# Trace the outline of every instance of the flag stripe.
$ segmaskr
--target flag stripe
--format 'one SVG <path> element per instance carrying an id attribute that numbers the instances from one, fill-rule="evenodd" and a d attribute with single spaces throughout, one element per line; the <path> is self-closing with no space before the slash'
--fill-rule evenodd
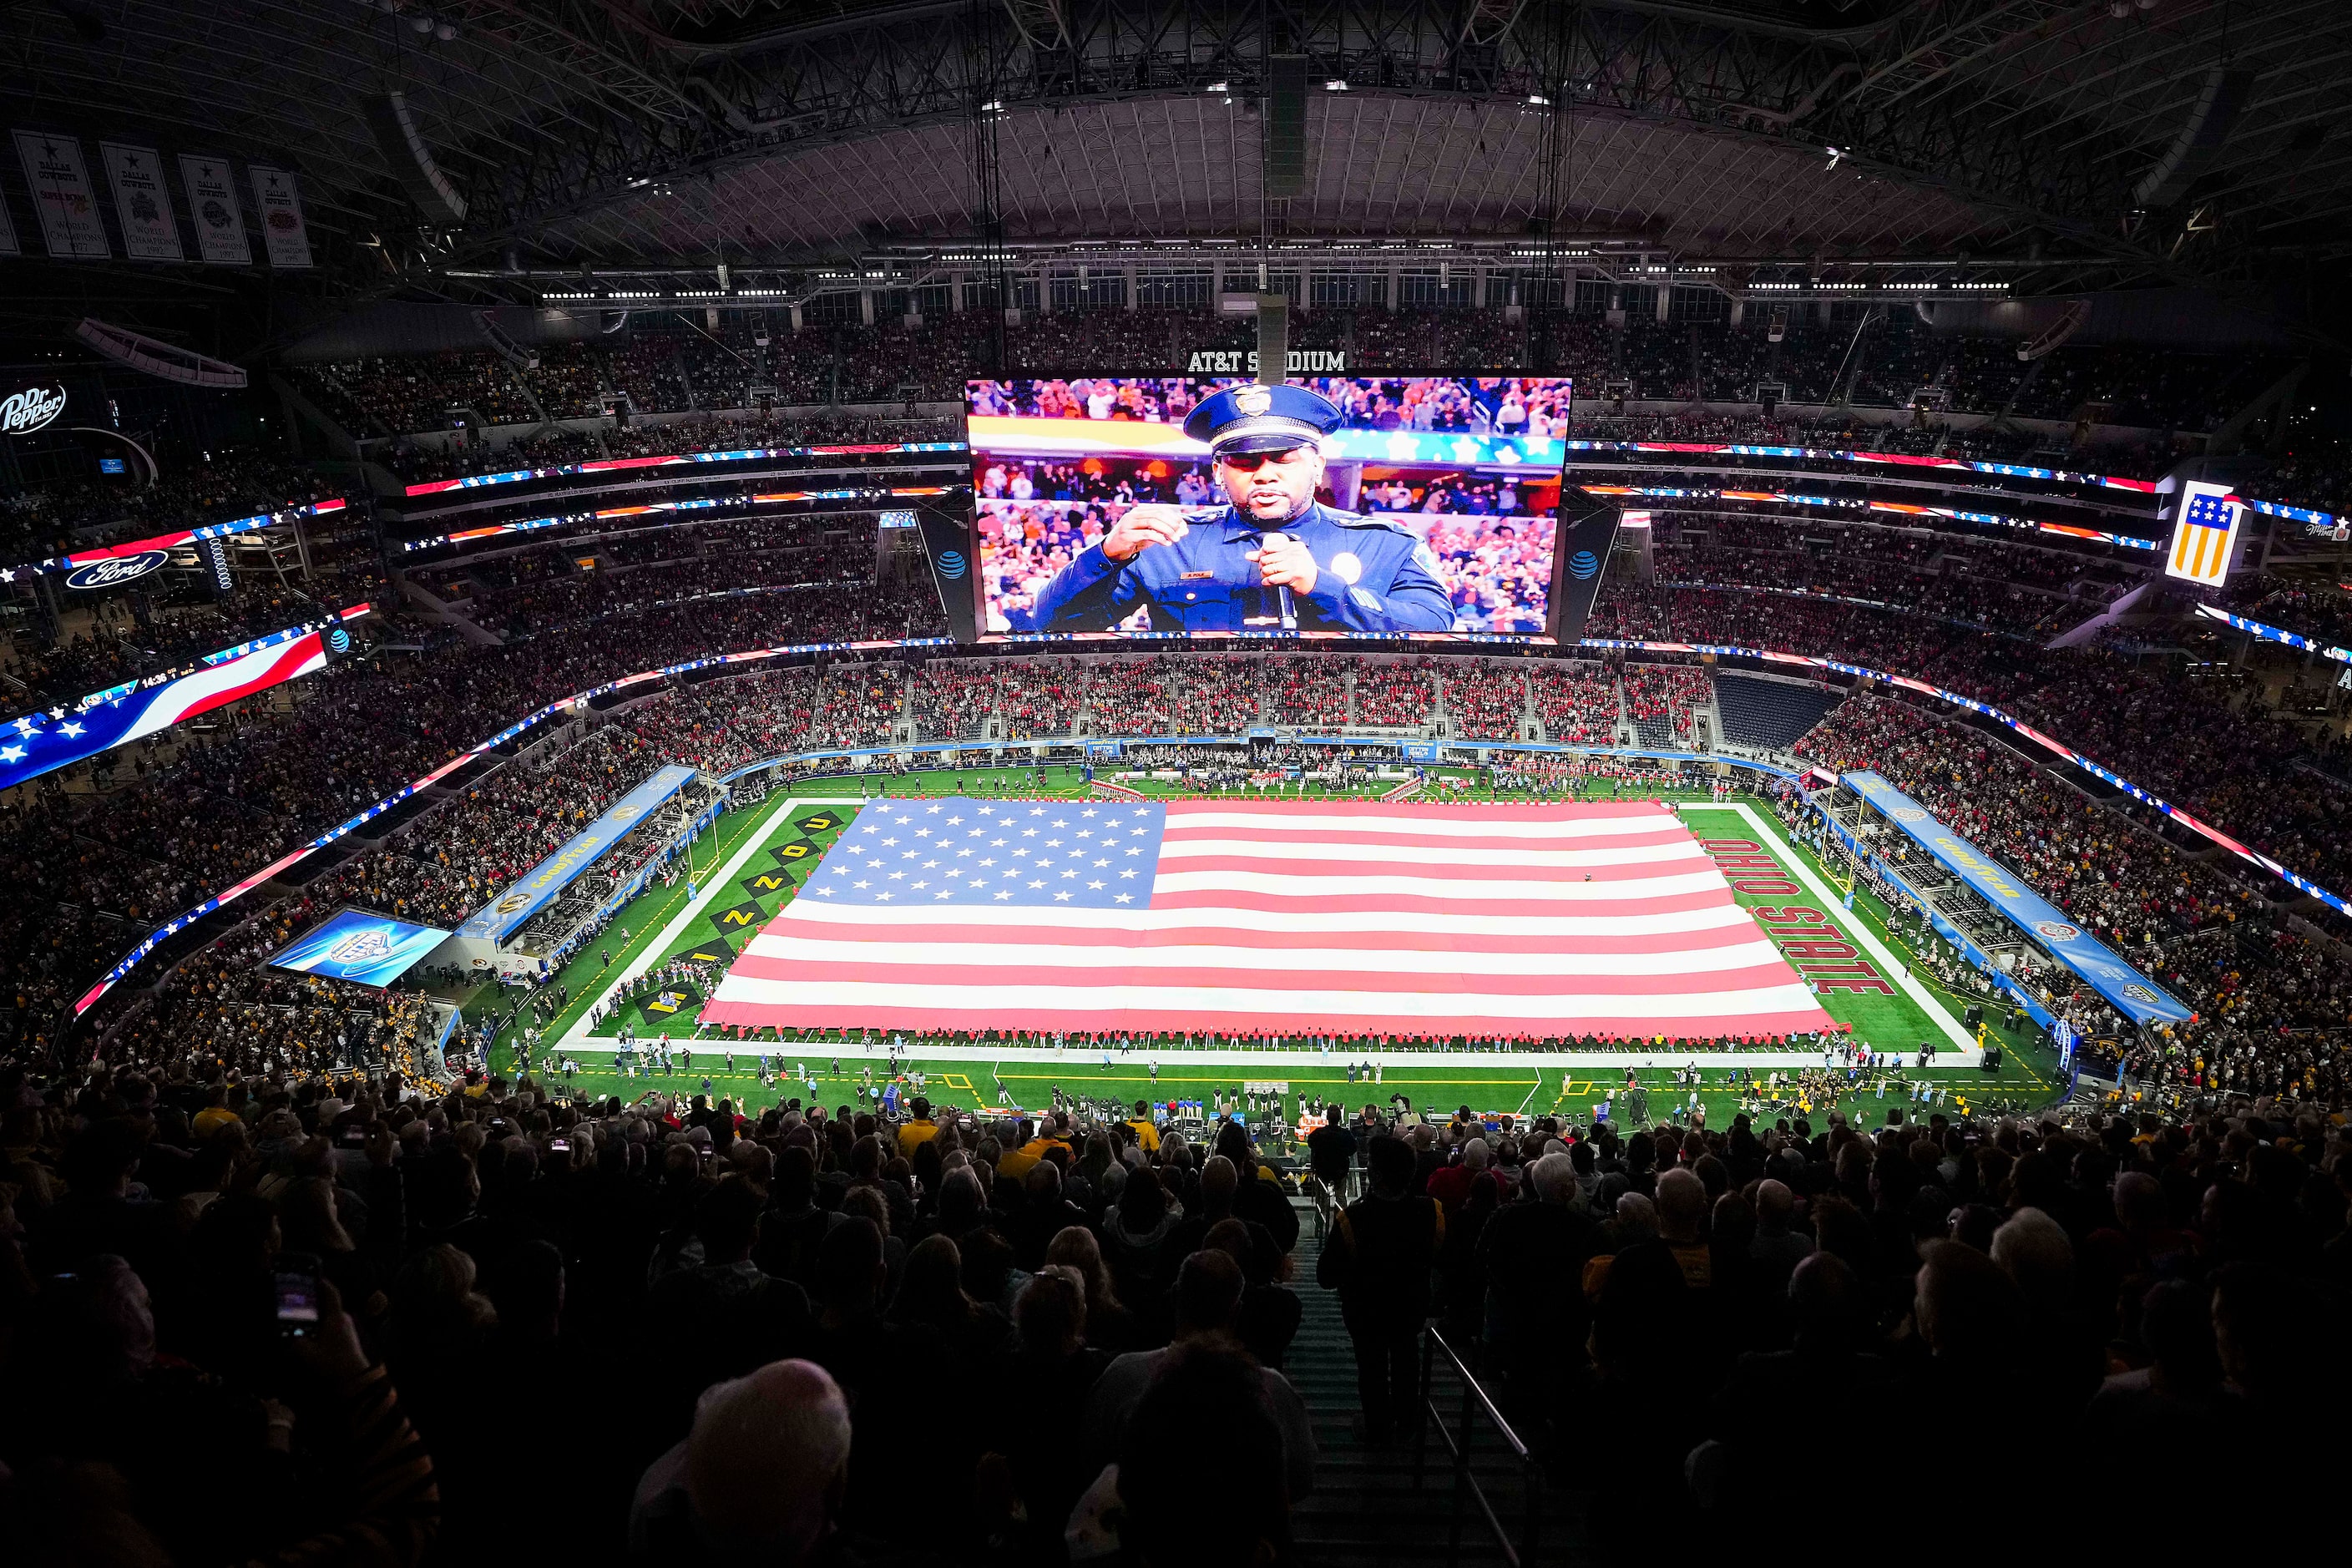
<path id="1" fill-rule="evenodd" d="M 1717 996 L 1769 990 L 1783 983 L 1788 971 L 1774 955 L 1764 962 L 1701 973 L 1534 975 L 1487 974 L 1443 976 L 1401 973 L 1348 973 L 1329 978 L 1351 994 L 1432 996 L 1448 998 L 1455 1011 L 1478 1012 L 1492 1005 L 1525 998 L 1548 998 L 1553 1016 L 1565 1007 L 1581 1012 L 1622 997 L 1686 997 L 1702 989 Z M 1124 968 L 1100 983 L 1077 983 L 1071 975 L 1027 966 L 1011 973 L 992 963 L 934 963 L 916 972 L 898 963 L 825 959 L 826 984 L 859 984 L 927 993 L 978 992 L 1006 984 L 1050 988 L 1059 993 L 1061 1005 L 1075 1007 L 1119 1007 L 1138 994 L 1149 993 L 1164 1007 L 1168 997 L 1188 992 L 1204 994 L 1226 986 L 1285 994 L 1306 994 L 1286 983 L 1297 978 L 1278 971 L 1257 974 L 1214 963 L 1157 969 L 1131 978 Z M 744 973 L 745 996 L 764 984 L 777 1000 L 794 1000 L 803 989 L 789 969 L 782 976 L 761 974 L 764 963 Z"/>
<path id="2" fill-rule="evenodd" d="M 1361 966 L 1362 954 L 1348 948 L 1313 947 L 1260 948 L 1204 942 L 1146 947 L 1059 942 L 1025 934 L 1025 968 L 1061 974 L 1068 984 L 1096 984 L 1132 971 L 1152 971 L 1155 984 L 1172 984 L 1166 976 L 1177 971 L 1286 973 L 1324 968 L 1361 985 L 1391 977 L 1441 989 L 1466 978 L 1519 977 L 1566 994 L 1601 976 L 1681 975 L 1774 967 L 1778 951 L 1763 938 L 1707 947 L 1673 947 L 1647 952 L 1506 952 L 1435 950 L 1384 952 L 1375 973 Z M 984 942 L 901 941 L 878 952 L 872 942 L 781 934 L 754 942 L 738 961 L 735 971 L 753 978 L 789 979 L 796 964 L 823 963 L 896 969 L 900 974 L 942 984 L 945 970 L 978 970 L 992 964 L 1000 945 Z"/>
<path id="3" fill-rule="evenodd" d="M 1358 841 L 1286 843 L 1223 838 L 1168 842 L 1160 848 L 1160 864 L 1178 861 L 1217 868 L 1276 862 L 1308 868 L 1339 857 L 1362 857 L 1396 868 L 1412 867 L 1417 874 L 1444 876 L 1465 867 L 1558 868 L 1563 869 L 1655 866 L 1675 861 L 1706 862 L 1705 852 L 1685 835 L 1678 842 L 1617 844 L 1595 848 L 1540 849 L 1522 845 L 1492 847 L 1460 845 L 1402 845 Z"/>
<path id="4" fill-rule="evenodd" d="M 981 985 L 911 986 L 896 978 L 872 983 L 828 978 L 794 983 L 730 978 L 721 1001 L 772 1002 L 796 1008 L 847 1007 L 870 1020 L 895 1015 L 901 1006 L 934 1013 L 955 1010 L 985 1022 L 1016 1025 L 1026 1017 L 1108 1017 L 1113 1027 L 1146 1023 L 1171 1027 L 1201 1011 L 1269 1018 L 1365 1020 L 1392 1017 L 1421 1025 L 1438 1020 L 1477 1027 L 1559 1022 L 1564 999 L 1553 996 L 1328 989 L 1125 985 L 1089 992 L 1017 979 Z M 1818 1005 L 1801 983 L 1703 993 L 1587 994 L 1571 999 L 1575 1017 L 1616 1023 L 1654 1018 L 1675 1021 L 1803 1011 L 1819 1019 Z"/>
<path id="5" fill-rule="evenodd" d="M 1719 891 L 1723 885 L 1721 875 L 1710 864 L 1685 873 L 1642 877 L 1637 868 L 1606 878 L 1596 872 L 1592 880 L 1555 881 L 1474 876 L 1428 877 L 1383 874 L 1308 873 L 1292 868 L 1266 872 L 1229 868 L 1163 872 L 1155 883 L 1154 907 L 1164 907 L 1159 893 L 1231 892 L 1306 900 L 1357 895 L 1391 900 L 1417 898 L 1473 904 L 1612 901 Z"/>
<path id="6" fill-rule="evenodd" d="M 1698 942 L 1724 939 L 1727 932 L 1743 939 L 1755 930 L 1752 919 L 1727 898 L 1717 898 L 1681 910 L 1504 916 L 1444 914 L 1412 915 L 1381 909 L 1355 914 L 1297 911 L 1277 906 L 1264 910 L 1229 907 L 1213 925 L 1191 912 L 1143 908 L 1100 910 L 1035 908 L 1020 911 L 1024 925 L 1053 929 L 1050 940 L 1064 944 L 1093 939 L 1121 945 L 1139 939 L 1126 933 L 1152 933 L 1139 940 L 1164 941 L 1176 932 L 1201 931 L 1221 939 L 1244 935 L 1254 945 L 1292 940 L 1313 943 L 1329 933 L 1347 933 L 1352 947 L 1394 942 L 1405 945 L 1450 946 L 1457 937 L 1475 937 L 1479 948 L 1504 952 L 1523 942 L 1534 951 L 1559 951 L 1568 938 L 1579 948 L 1599 951 L 1604 942 Z M 1005 913 L 983 908 L 933 908 L 916 911 L 809 902 L 793 905 L 793 931 L 804 931 L 818 923 L 883 927 L 907 940 L 925 940 L 931 932 L 1003 928 Z M 752 947 L 786 927 L 780 919 L 753 941 Z"/>
<path id="7" fill-rule="evenodd" d="M 1295 806 L 1266 803 L 886 803 L 867 806 L 796 897 L 738 959 L 703 1017 L 717 1024 L 1093 1029 L 1402 1029 L 1455 1034 L 1759 1034 L 1822 1027 L 1827 1017 L 1676 816 L 1656 805 L 1468 807 L 1403 802 Z"/>

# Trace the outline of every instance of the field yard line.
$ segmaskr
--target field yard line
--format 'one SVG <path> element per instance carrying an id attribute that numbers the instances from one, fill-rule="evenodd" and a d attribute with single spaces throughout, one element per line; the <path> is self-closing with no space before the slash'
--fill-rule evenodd
<path id="1" fill-rule="evenodd" d="M 799 805 L 849 803 L 816 801 L 786 794 L 776 797 L 778 804 L 748 832 L 741 847 L 665 928 L 657 938 L 640 952 L 593 1001 L 600 1005 L 670 952 L 670 943 L 712 902 L 721 889 L 729 886 L 748 858 L 764 845 L 779 819 Z M 560 1044 L 572 1047 L 592 1038 L 588 1018 L 594 1005 L 583 1011 Z"/>
<path id="2" fill-rule="evenodd" d="M 1867 921 L 1855 911 L 1853 919 L 1843 923 L 1854 937 L 1964 1056 L 1960 1061 L 1946 1063 L 1939 1052 L 1937 1065 L 1976 1066 L 1982 1058 L 1975 1041 L 1872 931 Z M 1731 809 L 1746 820 L 1756 834 L 1771 838 L 1783 853 L 1785 862 L 1827 910 L 1843 908 L 1842 900 L 1822 881 L 1799 852 L 1779 831 L 1776 824 L 1768 826 L 1754 809 L 1740 802 L 1711 806 L 1688 802 L 1697 809 Z"/>

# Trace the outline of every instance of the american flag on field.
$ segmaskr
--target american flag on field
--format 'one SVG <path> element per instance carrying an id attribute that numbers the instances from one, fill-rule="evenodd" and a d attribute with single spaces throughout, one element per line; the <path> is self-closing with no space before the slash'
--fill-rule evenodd
<path id="1" fill-rule="evenodd" d="M 1648 803 L 1467 807 L 1403 802 L 1331 805 L 970 802 L 884 803 L 865 807 L 797 896 L 748 946 L 701 1016 L 717 1025 L 930 1029 L 1387 1031 L 1458 1036 L 1706 1036 L 1789 1032 L 1831 1026 L 1815 999 L 1733 895 L 1712 861 L 1672 812 Z"/>

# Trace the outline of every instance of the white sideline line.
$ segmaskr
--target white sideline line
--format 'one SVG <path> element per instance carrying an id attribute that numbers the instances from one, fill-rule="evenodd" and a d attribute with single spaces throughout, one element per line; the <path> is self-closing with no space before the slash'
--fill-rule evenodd
<path id="1" fill-rule="evenodd" d="M 1841 922 L 1852 938 L 1859 942 L 1957 1047 L 1964 1058 L 1949 1065 L 1978 1066 L 1982 1057 L 1974 1040 L 1871 930 L 1866 920 L 1857 913 L 1853 921 Z M 1679 810 L 1731 810 L 1746 820 L 1754 833 L 1775 843 L 1782 854 L 1783 861 L 1827 910 L 1843 908 L 1842 899 L 1816 875 L 1802 856 L 1779 831 L 1776 824 L 1768 826 L 1753 808 L 1742 803 L 1676 803 Z M 1938 1053 L 1938 1065 L 1944 1065 L 1944 1058 Z"/>
<path id="2" fill-rule="evenodd" d="M 627 965 L 594 1000 L 598 1006 L 670 952 L 671 942 L 707 909 L 723 889 L 731 885 L 743 864 L 765 843 L 779 819 L 801 805 L 858 805 L 852 797 L 812 797 L 785 795 L 776 797 L 777 802 L 749 833 L 743 845 L 664 929 L 657 939 Z M 558 1047 L 569 1048 L 593 1038 L 587 1020 L 595 1008 L 592 1005 L 562 1037 Z"/>

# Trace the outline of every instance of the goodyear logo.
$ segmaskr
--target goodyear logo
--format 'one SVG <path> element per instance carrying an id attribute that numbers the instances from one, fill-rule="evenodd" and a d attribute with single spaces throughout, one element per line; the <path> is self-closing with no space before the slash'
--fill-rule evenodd
<path id="1" fill-rule="evenodd" d="M 2000 867 L 1972 853 L 1962 841 L 1946 836 L 1937 837 L 1936 843 L 1948 853 L 1955 865 L 1975 873 L 1998 895 L 2009 898 L 2022 897 L 2021 892 Z"/>

